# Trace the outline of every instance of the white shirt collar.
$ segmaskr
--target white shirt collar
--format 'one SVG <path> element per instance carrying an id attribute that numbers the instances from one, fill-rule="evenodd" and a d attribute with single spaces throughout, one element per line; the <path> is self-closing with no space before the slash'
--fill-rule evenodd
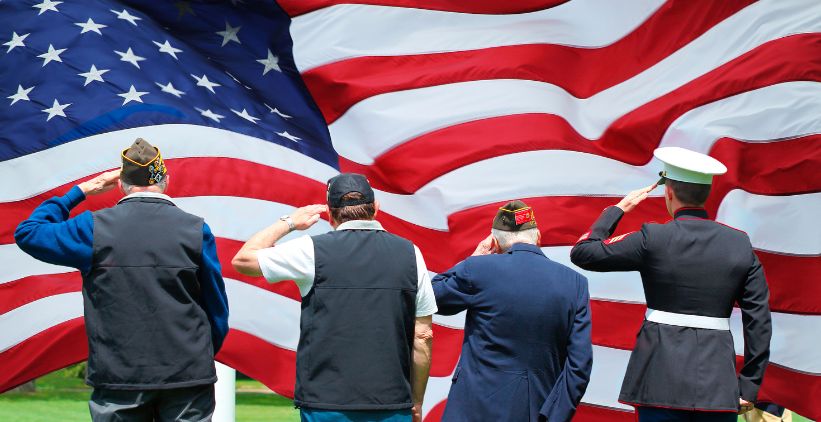
<path id="1" fill-rule="evenodd" d="M 118 202 L 119 203 L 127 199 L 138 197 L 158 198 L 166 200 L 174 204 L 173 199 L 167 195 L 162 193 L 150 192 L 135 192 L 120 199 Z"/>
<path id="2" fill-rule="evenodd" d="M 379 222 L 375 220 L 352 220 L 341 224 L 336 228 L 337 231 L 342 230 L 385 230 Z"/>

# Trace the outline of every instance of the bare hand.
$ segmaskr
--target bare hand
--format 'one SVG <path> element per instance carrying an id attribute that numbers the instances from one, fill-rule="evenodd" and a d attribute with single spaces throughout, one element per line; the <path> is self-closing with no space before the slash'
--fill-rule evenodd
<path id="1" fill-rule="evenodd" d="M 422 403 L 415 403 L 412 409 L 412 422 L 422 422 L 423 418 L 422 417 Z"/>
<path id="2" fill-rule="evenodd" d="M 498 248 L 495 242 L 492 234 L 491 234 L 479 243 L 476 248 L 472 255 L 473 256 L 486 255 L 491 254 L 498 253 Z"/>
<path id="3" fill-rule="evenodd" d="M 616 206 L 623 210 L 625 213 L 629 212 L 634 209 L 637 205 L 647 198 L 650 192 L 657 187 L 657 184 L 653 184 L 653 185 L 636 190 L 632 191 L 619 202 Z"/>
<path id="4" fill-rule="evenodd" d="M 327 205 L 315 204 L 299 208 L 290 215 L 296 230 L 306 230 L 315 224 L 320 218 L 320 214 L 323 212 L 327 212 Z"/>
<path id="5" fill-rule="evenodd" d="M 739 398 L 740 408 L 738 412 L 739 415 L 743 414 L 753 409 L 754 408 L 754 404 L 741 398 Z"/>
<path id="6" fill-rule="evenodd" d="M 114 188 L 117 184 L 120 174 L 120 170 L 118 169 L 103 173 L 85 182 L 78 184 L 79 187 L 86 196 L 100 194 L 108 191 Z"/>

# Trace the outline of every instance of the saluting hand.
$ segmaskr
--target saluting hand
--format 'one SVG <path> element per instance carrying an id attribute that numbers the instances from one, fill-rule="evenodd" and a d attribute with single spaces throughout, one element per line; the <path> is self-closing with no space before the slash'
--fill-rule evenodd
<path id="1" fill-rule="evenodd" d="M 118 169 L 103 173 L 85 182 L 79 184 L 78 186 L 86 196 L 100 194 L 108 191 L 114 188 L 117 184 L 120 174 L 120 169 Z"/>
<path id="2" fill-rule="evenodd" d="M 479 243 L 476 248 L 472 255 L 473 256 L 486 255 L 491 254 L 498 253 L 498 247 L 494 239 L 492 234 L 491 234 Z"/>
<path id="3" fill-rule="evenodd" d="M 629 212 L 633 209 L 640 203 L 647 198 L 650 192 L 657 187 L 657 184 L 653 184 L 653 185 L 636 190 L 632 191 L 621 200 L 616 206 L 623 210 L 625 213 Z"/>
<path id="4" fill-rule="evenodd" d="M 294 224 L 296 230 L 306 230 L 315 224 L 320 218 L 320 214 L 327 211 L 327 205 L 315 204 L 314 205 L 310 205 L 299 208 L 291 214 L 291 218 Z"/>

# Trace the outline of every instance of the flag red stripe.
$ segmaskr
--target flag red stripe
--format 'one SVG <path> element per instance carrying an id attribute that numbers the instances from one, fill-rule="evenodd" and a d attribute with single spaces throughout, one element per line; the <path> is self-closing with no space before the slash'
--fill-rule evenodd
<path id="1" fill-rule="evenodd" d="M 637 421 L 636 416 L 632 411 L 622 409 L 618 409 L 602 406 L 591 405 L 582 403 L 579 406 L 573 420 L 575 422 L 599 422 L 603 421 L 614 422 L 633 422 Z M 611 380 L 614 382 L 619 382 L 622 380 Z"/>
<path id="2" fill-rule="evenodd" d="M 433 329 L 434 337 L 430 375 L 438 377 L 450 376 L 458 362 L 463 340 L 463 330 L 443 326 L 438 324 L 434 324 Z"/>
<path id="3" fill-rule="evenodd" d="M 668 127 L 678 118 L 693 108 L 737 94 L 783 82 L 804 80 L 821 81 L 821 34 L 807 34 L 793 36 L 770 42 L 692 81 L 665 95 L 647 103 L 617 119 L 598 140 L 590 140 L 582 136 L 561 116 L 546 114 L 522 114 L 483 119 L 454 125 L 430 132 L 400 144 L 374 159 L 372 165 L 362 165 L 340 157 L 340 166 L 343 171 L 358 172 L 366 175 L 376 189 L 403 194 L 411 193 L 440 176 L 471 163 L 516 152 L 553 149 L 571 150 L 604 156 L 635 165 L 646 164 L 652 157 L 652 152 L 659 144 Z M 806 57 L 820 57 L 815 62 L 808 61 Z"/>
<path id="4" fill-rule="evenodd" d="M 548 44 L 514 45 L 468 51 L 400 56 L 358 57 L 314 68 L 301 75 L 328 123 L 334 122 L 353 105 L 367 98 L 384 93 L 465 81 L 495 79 L 521 79 L 548 82 L 562 87 L 576 97 L 585 98 L 632 77 L 660 61 L 698 37 L 718 23 L 752 3 L 748 0 L 733 2 L 711 2 L 695 9 L 687 0 L 673 0 L 664 5 L 636 29 L 618 41 L 605 47 L 592 49 Z M 520 2 L 499 2 L 501 6 Z M 634 59 L 624 61 L 625 55 Z M 604 67 L 608 72 L 599 71 Z"/>
<path id="5" fill-rule="evenodd" d="M 0 315 L 1 315 L 11 310 L 46 297 L 59 294 L 75 292 L 82 290 L 82 280 L 78 271 L 59 274 L 39 275 L 31 276 L 0 284 Z"/>
<path id="6" fill-rule="evenodd" d="M 468 2 L 460 0 L 329 0 L 278 0 L 279 4 L 289 16 L 294 17 L 320 9 L 340 4 L 356 4 L 401 7 L 478 14 L 509 14 L 524 13 L 546 9 L 566 2 L 569 0 L 518 0 L 514 2 L 500 2 L 496 0 L 473 0 Z"/>
<path id="7" fill-rule="evenodd" d="M 821 407 L 814 401 L 806 398 L 821 397 L 821 376 L 815 376 L 794 371 L 776 364 L 770 363 L 767 367 L 758 400 L 776 403 L 801 415 L 814 420 L 821 420 Z M 741 357 L 737 357 L 737 368 L 740 368 L 743 361 Z"/>
<path id="8" fill-rule="evenodd" d="M 72 364 L 86 359 L 88 354 L 87 342 L 84 326 L 84 319 L 80 317 L 58 324 L 32 336 L 0 354 L 0 382 L 0 393 L 36 378 Z"/>

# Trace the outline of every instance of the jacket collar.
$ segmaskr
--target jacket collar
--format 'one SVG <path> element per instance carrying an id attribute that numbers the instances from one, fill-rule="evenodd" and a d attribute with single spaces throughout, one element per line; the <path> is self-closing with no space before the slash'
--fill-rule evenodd
<path id="1" fill-rule="evenodd" d="M 352 220 L 341 224 L 336 228 L 337 231 L 344 230 L 379 230 L 383 231 L 385 230 L 379 222 L 375 220 Z"/>
<path id="2" fill-rule="evenodd" d="M 683 207 L 676 210 L 674 214 L 674 219 L 709 219 L 709 215 L 705 209 L 701 207 Z"/>
<path id="3" fill-rule="evenodd" d="M 533 253 L 538 254 L 544 256 L 543 252 L 542 252 L 540 247 L 536 245 L 524 243 L 515 243 L 510 247 L 506 253 L 511 254 L 515 252 L 519 252 L 521 251 Z"/>
<path id="4" fill-rule="evenodd" d="M 153 198 L 162 199 L 167 201 L 175 205 L 176 205 L 171 197 L 165 194 L 153 192 L 135 192 L 124 197 L 119 200 L 118 203 L 134 198 Z"/>

